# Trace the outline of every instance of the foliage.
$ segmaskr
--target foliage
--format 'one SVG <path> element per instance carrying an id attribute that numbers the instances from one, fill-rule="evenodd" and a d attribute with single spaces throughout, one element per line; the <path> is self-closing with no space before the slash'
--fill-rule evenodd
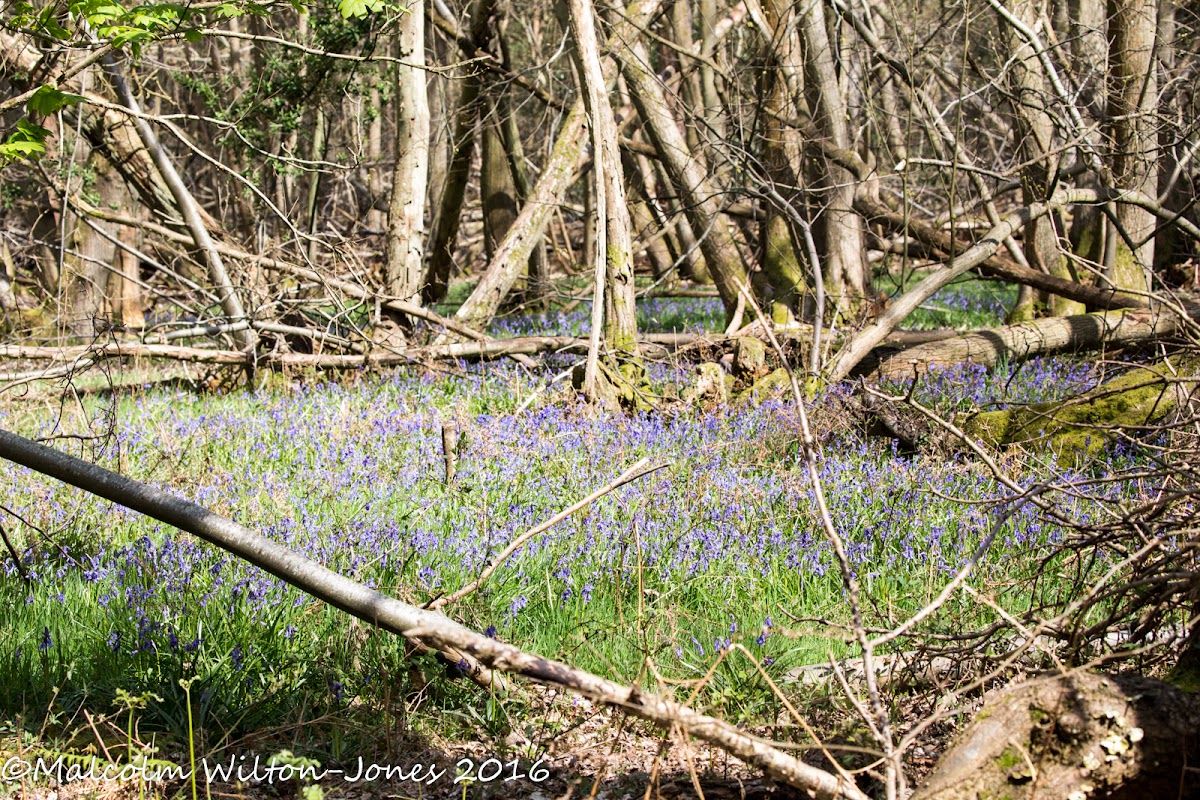
<path id="1" fill-rule="evenodd" d="M 380 590 L 418 602 L 465 584 L 509 540 L 640 456 L 671 464 L 668 470 L 620 490 L 526 546 L 452 613 L 477 629 L 620 679 L 648 681 L 641 664 L 650 656 L 666 678 L 696 678 L 725 658 L 702 702 L 747 721 L 773 716 L 753 665 L 727 653 L 735 642 L 747 646 L 779 681 L 792 668 L 850 652 L 840 639 L 790 631 L 789 614 L 846 622 L 841 582 L 814 515 L 810 488 L 797 461 L 795 417 L 786 404 L 659 418 L 590 417 L 558 405 L 517 412 L 533 385 L 513 370 L 491 368 L 454 377 L 402 376 L 355 386 L 319 385 L 222 398 L 157 392 L 123 402 L 115 438 L 97 455 L 130 475 L 166 485 Z M 355 698 L 374 708 L 415 673 L 441 674 L 434 662 L 413 661 L 399 640 L 371 631 L 219 550 L 6 465 L 14 510 L 49 533 L 48 540 L 26 533 L 23 561 L 33 585 L 21 585 L 10 560 L 0 590 L 0 615 L 11 634 L 0 646 L 0 705 L 11 710 L 43 704 L 52 685 L 67 705 L 93 703 L 120 690 L 161 695 L 146 711 L 145 723 L 184 736 L 188 706 L 178 681 L 191 681 L 197 725 L 211 746 L 240 730 L 273 726 L 304 713 L 345 714 Z M 848 434 L 831 441 L 821 480 L 869 599 L 892 615 L 917 608 L 975 547 L 989 524 L 984 509 L 947 498 L 987 499 L 992 491 L 978 468 L 965 463 L 899 459 L 892 450 Z M 1024 584 L 1060 533 L 1028 506 L 1010 520 L 982 573 L 1014 610 L 1036 603 Z M 449 414 L 469 421 L 456 483 L 442 482 L 439 420 Z M 466 688 L 439 684 L 429 690 L 432 715 L 445 698 Z M 979 607 L 952 604 L 954 626 L 978 619 Z M 1030 392 L 1029 379 L 1053 370 L 1019 372 L 1012 382 Z M 1030 482 L 1060 475 L 1051 463 L 1026 476 Z M 1064 495 L 1061 508 L 1087 512 L 1077 499 Z M 3 421 L 29 429 L 33 419 Z"/>

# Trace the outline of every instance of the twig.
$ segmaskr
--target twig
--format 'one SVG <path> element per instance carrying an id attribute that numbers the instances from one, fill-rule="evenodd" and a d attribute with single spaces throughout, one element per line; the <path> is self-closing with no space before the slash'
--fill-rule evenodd
<path id="1" fill-rule="evenodd" d="M 855 637 L 861 649 L 866 683 L 874 719 L 864 718 L 875 734 L 884 752 L 889 797 L 896 795 L 896 784 L 904 781 L 898 753 L 894 746 L 889 715 L 880 695 L 873 659 L 873 648 L 864 626 L 858 584 L 843 541 L 832 521 L 824 495 L 817 458 L 817 447 L 809 425 L 802 392 L 785 353 L 774 334 L 774 330 L 747 285 L 739 280 L 739 291 L 744 294 L 787 372 L 794 397 L 801 426 L 801 446 L 807 473 L 811 482 L 822 528 L 836 555 L 850 609 Z"/>
<path id="2" fill-rule="evenodd" d="M 667 463 L 647 468 L 648 459 L 643 458 L 621 474 L 618 478 L 579 501 L 548 520 L 528 530 L 513 540 L 476 579 L 449 595 L 437 598 L 427 603 L 425 607 L 431 610 L 435 610 L 465 597 L 476 591 L 513 553 L 531 539 L 547 530 L 603 496 L 626 484 L 658 470 L 665 468 Z"/>

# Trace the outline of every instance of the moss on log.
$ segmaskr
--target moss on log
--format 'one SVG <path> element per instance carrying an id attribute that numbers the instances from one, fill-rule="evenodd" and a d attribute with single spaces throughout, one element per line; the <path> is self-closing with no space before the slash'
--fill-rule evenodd
<path id="1" fill-rule="evenodd" d="M 1166 377 L 1171 374 L 1164 368 L 1138 367 L 1086 393 L 1068 401 L 1043 403 L 1000 411 L 982 412 L 969 417 L 962 426 L 964 432 L 980 442 L 997 447 L 1018 444 L 1047 448 L 1061 457 L 1080 459 L 1108 445 L 1123 433 L 1135 433 L 1164 419 L 1178 407 L 1195 388 L 1196 362 L 1190 362 L 1178 370 L 1180 376 L 1193 376 L 1191 380 Z"/>

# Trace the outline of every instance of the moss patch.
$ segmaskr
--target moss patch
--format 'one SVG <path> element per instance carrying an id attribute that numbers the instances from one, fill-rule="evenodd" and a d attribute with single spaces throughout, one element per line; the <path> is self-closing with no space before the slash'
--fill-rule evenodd
<path id="1" fill-rule="evenodd" d="M 964 423 L 963 430 L 973 438 L 996 447 L 1017 444 L 1046 445 L 1060 457 L 1080 459 L 1097 452 L 1116 438 L 1116 429 L 1143 426 L 1161 419 L 1177 406 L 1177 393 L 1155 370 L 1138 367 L 1071 401 L 1064 403 L 1042 403 L 1021 408 L 975 414 Z M 1196 364 L 1189 364 L 1186 372 L 1193 373 Z"/>

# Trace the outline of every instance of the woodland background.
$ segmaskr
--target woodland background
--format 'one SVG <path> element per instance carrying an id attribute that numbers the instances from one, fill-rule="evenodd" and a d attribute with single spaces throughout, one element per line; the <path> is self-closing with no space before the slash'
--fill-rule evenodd
<path id="1" fill-rule="evenodd" d="M 298 571 L 262 561 L 248 531 L 147 504 L 5 432 L 0 454 L 119 503 L 79 502 L 16 467 L 3 589 L 13 636 L 0 698 L 13 721 L 10 749 L 79 747 L 81 709 L 110 715 L 98 747 L 146 759 L 133 719 L 195 745 L 188 675 L 202 683 L 214 749 L 291 724 L 326 763 L 346 756 L 312 744 L 332 730 L 394 729 L 428 736 L 449 710 L 484 705 L 458 734 L 538 748 L 526 722 L 549 714 L 544 695 L 511 695 L 505 672 L 576 692 L 665 728 L 670 742 L 696 737 L 789 786 L 827 797 L 980 796 L 1191 796 L 1197 735 L 1195 511 L 1197 284 L 1200 279 L 1200 5 L 1169 0 L 970 0 L 932 4 L 886 0 L 539 2 L 137 3 L 17 1 L 0 10 L 0 293 L 5 427 L 150 483 L 163 482 L 313 560 Z M 332 607 L 372 620 L 316 564 L 392 592 L 385 646 Z M 226 583 L 214 549 L 129 519 L 120 505 L 147 513 L 252 561 Z M 595 485 L 605 499 L 558 540 L 536 525 Z M 236 621 L 211 641 L 183 624 L 211 625 L 211 612 L 171 604 L 201 585 Z M 319 651 L 279 650 L 255 632 L 263 614 Z M 763 581 L 728 594 L 675 589 L 761 569 Z M 291 597 L 325 602 L 318 626 L 266 610 Z M 295 684 L 290 705 L 244 676 L 249 652 L 257 668 Z M 636 608 L 635 636 L 589 651 L 568 630 L 627 633 Z M 193 575 L 204 562 L 210 583 L 157 584 L 142 573 Z M 336 487 L 312 507 L 296 486 Z M 828 715 L 810 704 L 834 695 L 842 705 Z M 59 652 L 85 617 L 88 636 Z M 387 540 L 409 549 L 389 567 Z M 956 731 L 959 748 L 933 765 Z"/>

